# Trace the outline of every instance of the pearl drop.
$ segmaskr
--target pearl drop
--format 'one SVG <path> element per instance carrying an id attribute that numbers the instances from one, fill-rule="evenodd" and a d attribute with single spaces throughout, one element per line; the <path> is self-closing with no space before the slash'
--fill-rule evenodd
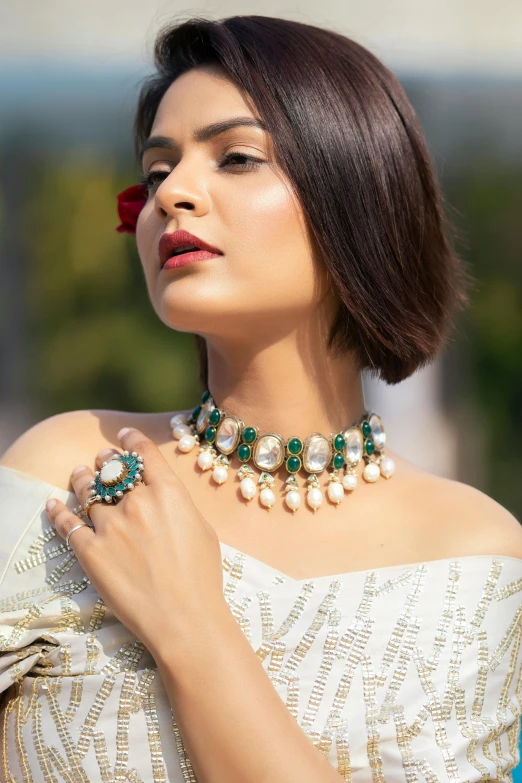
<path id="1" fill-rule="evenodd" d="M 185 424 L 186 422 L 186 418 L 187 418 L 185 414 L 178 413 L 173 416 L 170 420 L 170 427 L 173 428 L 178 424 L 182 423 Z"/>
<path id="2" fill-rule="evenodd" d="M 312 487 L 307 493 L 307 501 L 310 506 L 314 509 L 319 508 L 323 501 L 323 495 L 322 491 L 318 488 Z"/>
<path id="3" fill-rule="evenodd" d="M 328 487 L 327 491 L 329 499 L 337 504 L 341 502 L 344 496 L 344 489 L 341 483 L 337 482 L 331 482 Z"/>
<path id="4" fill-rule="evenodd" d="M 347 490 L 352 490 L 356 488 L 357 484 L 357 475 L 348 473 L 343 476 L 342 481 L 343 488 Z"/>
<path id="5" fill-rule="evenodd" d="M 182 452 L 187 453 L 191 451 L 194 447 L 196 442 L 194 435 L 188 433 L 183 435 L 179 440 L 178 444 L 179 448 Z"/>
<path id="6" fill-rule="evenodd" d="M 214 469 L 212 474 L 213 478 L 216 482 L 216 483 L 221 484 L 225 482 L 228 477 L 228 470 L 225 466 L 221 465 L 217 465 Z"/>
<path id="7" fill-rule="evenodd" d="M 264 506 L 269 508 L 274 505 L 276 499 L 273 491 L 269 488 L 263 488 L 260 493 L 260 501 Z"/>
<path id="8" fill-rule="evenodd" d="M 240 486 L 241 492 L 244 498 L 248 500 L 252 499 L 256 493 L 256 485 L 254 481 L 250 477 L 246 477 L 240 481 Z"/>
<path id="9" fill-rule="evenodd" d="M 376 482 L 380 475 L 380 469 L 377 463 L 372 461 L 367 464 L 364 469 L 363 474 L 364 479 L 368 482 Z"/>
<path id="10" fill-rule="evenodd" d="M 185 434 L 193 433 L 191 429 L 188 425 L 182 423 L 178 423 L 173 429 L 173 434 L 174 438 L 179 439 Z"/>
<path id="11" fill-rule="evenodd" d="M 301 501 L 301 497 L 300 493 L 296 490 L 289 490 L 286 495 L 285 500 L 288 507 L 292 510 L 299 508 Z"/>
<path id="12" fill-rule="evenodd" d="M 386 478 L 391 477 L 395 471 L 395 462 L 390 456 L 386 456 L 381 459 L 380 466 L 380 473 Z"/>
<path id="13" fill-rule="evenodd" d="M 213 456 L 210 452 L 206 451 L 202 451 L 199 455 L 197 461 L 198 466 L 203 470 L 209 470 L 213 465 Z"/>

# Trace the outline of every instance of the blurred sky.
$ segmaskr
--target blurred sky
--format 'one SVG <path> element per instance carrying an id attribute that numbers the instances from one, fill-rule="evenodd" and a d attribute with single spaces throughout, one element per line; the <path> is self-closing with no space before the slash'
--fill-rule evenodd
<path id="1" fill-rule="evenodd" d="M 254 14 L 285 17 L 334 29 L 359 41 L 392 67 L 419 72 L 479 71 L 491 75 L 522 74 L 522 0 L 500 0 L 494 4 L 483 0 L 374 0 L 370 2 L 327 0 L 283 4 L 274 0 L 262 2 L 207 2 L 203 3 L 155 2 L 140 0 L 18 0 L 0 0 L 0 68 L 48 59 L 72 61 L 89 67 L 118 68 L 147 63 L 154 36 L 159 26 L 176 15 L 208 14 L 217 17 L 239 14 Z"/>

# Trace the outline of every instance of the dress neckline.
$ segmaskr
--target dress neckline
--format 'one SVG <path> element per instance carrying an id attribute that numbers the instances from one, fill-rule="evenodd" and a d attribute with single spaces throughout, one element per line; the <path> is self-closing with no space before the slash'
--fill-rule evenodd
<path id="1" fill-rule="evenodd" d="M 296 578 L 256 557 L 239 549 L 235 546 L 219 540 L 220 547 L 222 552 L 228 551 L 237 555 L 259 570 L 269 570 L 274 574 L 284 578 L 285 582 L 294 584 L 304 584 L 309 582 L 330 581 L 363 576 L 373 572 L 380 573 L 396 570 L 403 571 L 422 566 L 432 567 L 457 561 L 506 560 L 516 562 L 522 567 L 522 558 L 500 554 L 478 554 L 458 555 L 450 557 L 376 567 L 333 574 Z M 0 472 L 3 470 L 18 475 L 21 479 L 31 483 L 39 483 L 72 498 L 76 499 L 75 493 L 45 481 L 33 475 L 5 465 L 0 464 Z"/>

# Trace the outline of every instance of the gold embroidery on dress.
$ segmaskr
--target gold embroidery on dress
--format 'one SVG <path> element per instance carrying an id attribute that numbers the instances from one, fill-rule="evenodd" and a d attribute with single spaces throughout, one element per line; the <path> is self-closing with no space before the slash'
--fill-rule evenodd
<path id="1" fill-rule="evenodd" d="M 429 563 L 406 567 L 395 576 L 379 582 L 379 569 L 360 573 L 358 577 L 298 580 L 271 573 L 257 591 L 251 586 L 248 557 L 238 551 L 233 558 L 223 557 L 224 595 L 231 611 L 291 715 L 347 782 L 360 770 L 361 737 L 353 729 L 365 730 L 365 762 L 374 783 L 385 783 L 390 752 L 399 755 L 406 783 L 436 783 L 496 780 L 511 783 L 511 771 L 517 763 L 522 681 L 522 576 L 499 587 L 504 565 L 502 557 L 494 557 L 470 606 L 459 595 L 464 560 L 448 561 L 433 587 L 439 590 L 428 615 L 422 617 Z M 8 569 L 10 585 L 29 570 L 28 579 L 41 574 L 41 584 L 1 598 L 0 611 L 5 617 L 0 643 L 0 664 L 15 689 L 1 717 L 2 781 L 21 783 L 167 782 L 166 749 L 162 744 L 164 713 L 160 707 L 157 671 L 144 645 L 117 622 L 82 571 L 71 547 L 56 542 L 54 528 L 44 529 Z M 169 725 L 184 783 L 198 783 L 171 707 Z M 133 764 L 131 725 L 146 739 L 149 774 L 145 779 Z M 484 623 L 504 606 L 514 606 L 502 628 Z M 110 740 L 104 719 L 116 697 L 115 740 Z M 440 752 L 427 759 L 415 747 L 422 736 L 420 747 L 429 744 Z M 459 739 L 464 740 L 468 768 L 463 776 L 464 747 L 456 754 Z M 362 720 L 354 724 L 352 703 L 360 707 Z M 404 704 L 404 687 L 418 688 Z M 495 688 L 495 706 L 492 712 L 488 684 Z M 386 637 L 378 638 L 386 619 Z M 389 617 L 380 610 L 385 601 Z M 53 725 L 52 741 L 46 730 Z"/>

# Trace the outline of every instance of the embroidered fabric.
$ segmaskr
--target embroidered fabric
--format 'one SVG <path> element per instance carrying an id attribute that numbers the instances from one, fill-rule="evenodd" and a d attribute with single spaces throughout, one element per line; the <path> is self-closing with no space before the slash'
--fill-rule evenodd
<path id="1" fill-rule="evenodd" d="M 511 771 L 518 764 L 522 687 L 522 559 L 492 554 L 428 561 L 300 580 L 295 579 L 223 542 L 224 595 L 237 621 L 264 666 L 273 685 L 295 719 L 344 779 L 355 783 L 438 782 L 511 781 Z M 71 508 L 78 503 L 74 494 L 0 465 L 0 692 L 8 697 L 0 718 L 0 780 L 81 783 L 112 781 L 187 783 L 197 781 L 151 653 L 112 615 L 93 588 L 71 549 L 54 531 L 45 512 L 46 499 L 57 496 Z"/>

